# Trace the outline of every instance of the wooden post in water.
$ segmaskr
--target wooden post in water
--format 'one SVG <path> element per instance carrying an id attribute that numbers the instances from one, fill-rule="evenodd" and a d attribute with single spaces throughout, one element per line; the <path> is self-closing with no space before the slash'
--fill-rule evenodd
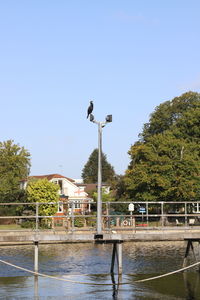
<path id="1" fill-rule="evenodd" d="M 38 241 L 34 241 L 34 271 L 37 272 L 38 272 L 38 258 L 39 246 L 39 242 Z"/>

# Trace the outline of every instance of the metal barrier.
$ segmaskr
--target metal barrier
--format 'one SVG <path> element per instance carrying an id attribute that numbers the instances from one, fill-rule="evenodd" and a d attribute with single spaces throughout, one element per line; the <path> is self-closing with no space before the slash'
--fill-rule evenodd
<path id="1" fill-rule="evenodd" d="M 24 231 L 31 230 L 35 231 L 42 230 L 63 230 L 72 232 L 75 231 L 96 231 L 96 211 L 97 203 L 92 201 L 87 203 L 87 207 L 85 201 L 72 200 L 46 203 L 41 202 L 31 203 L 0 203 L 0 231 L 5 230 L 20 230 Z M 130 202 L 120 202 L 102 202 L 102 228 L 106 231 L 114 231 L 133 230 L 162 228 L 163 229 L 171 227 L 171 229 L 179 227 L 180 229 L 191 228 L 197 228 L 200 224 L 200 202 L 138 202 L 134 201 Z M 50 207 L 55 209 L 54 215 L 45 215 L 41 214 L 44 208 Z"/>

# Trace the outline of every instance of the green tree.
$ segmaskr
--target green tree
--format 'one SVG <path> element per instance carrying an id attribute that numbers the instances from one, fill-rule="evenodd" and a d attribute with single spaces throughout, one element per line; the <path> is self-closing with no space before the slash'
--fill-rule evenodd
<path id="1" fill-rule="evenodd" d="M 200 132 L 200 94 L 189 92 L 177 97 L 170 101 L 165 102 L 157 107 L 154 113 L 151 115 L 149 123 L 145 124 L 139 140 L 131 147 L 129 153 L 131 160 L 125 175 L 124 180 L 126 188 L 126 196 L 131 199 L 139 200 L 158 201 L 183 201 L 200 200 L 200 146 L 199 142 Z"/>
<path id="2" fill-rule="evenodd" d="M 58 192 L 59 190 L 59 186 L 51 182 L 50 182 L 45 178 L 46 179 L 32 180 L 28 183 L 26 191 L 27 193 L 27 202 L 39 202 L 43 203 L 58 202 L 59 200 L 59 196 Z M 39 206 L 39 215 L 51 216 L 55 214 L 58 208 L 56 204 L 52 204 L 45 205 L 47 204 L 43 204 Z"/>
<path id="3" fill-rule="evenodd" d="M 144 124 L 143 130 L 140 135 L 141 141 L 148 141 L 148 138 L 153 135 L 165 132 L 167 130 L 174 131 L 174 135 L 176 133 L 178 138 L 181 137 L 187 137 L 188 138 L 194 135 L 200 136 L 200 127 L 198 126 L 200 123 L 200 93 L 188 92 L 179 97 L 175 97 L 173 100 L 164 102 L 157 106 L 154 112 L 150 115 L 150 119 L 148 123 Z M 195 125 L 199 128 L 194 128 Z M 185 129 L 187 130 L 185 133 Z"/>
<path id="4" fill-rule="evenodd" d="M 84 183 L 96 183 L 98 179 L 98 149 L 95 149 L 91 154 L 89 158 L 82 171 L 82 176 Z M 115 176 L 114 168 L 112 167 L 110 163 L 108 163 L 106 156 L 103 152 L 102 154 L 102 181 L 105 182 L 111 183 L 114 180 Z"/>
<path id="5" fill-rule="evenodd" d="M 126 191 L 127 189 L 125 181 L 125 176 L 123 175 L 117 175 L 116 177 L 116 181 L 114 186 L 113 187 L 115 198 L 116 201 L 126 201 L 127 199 L 127 195 Z"/>
<path id="6" fill-rule="evenodd" d="M 20 180 L 27 177 L 29 173 L 30 167 L 30 154 L 24 147 L 20 147 L 18 144 L 14 144 L 14 141 L 8 140 L 9 141 L 0 142 L 0 202 L 11 202 L 20 201 L 24 195 L 24 191 L 20 190 Z"/>

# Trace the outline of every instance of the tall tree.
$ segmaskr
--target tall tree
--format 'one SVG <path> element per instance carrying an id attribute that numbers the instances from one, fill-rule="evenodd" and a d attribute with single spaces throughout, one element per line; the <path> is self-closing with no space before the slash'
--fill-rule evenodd
<path id="1" fill-rule="evenodd" d="M 82 176 L 84 183 L 96 183 L 98 179 L 98 149 L 95 149 L 91 154 L 89 158 L 82 171 Z M 112 164 L 108 163 L 106 156 L 103 152 L 102 154 L 102 160 L 101 158 L 102 164 L 102 181 L 105 182 L 109 182 L 109 183 L 113 181 L 115 175 L 114 168 L 110 165 Z"/>
<path id="2" fill-rule="evenodd" d="M 14 140 L 7 140 L 9 141 L 0 142 L 0 202 L 11 201 L 17 201 L 22 196 L 22 192 L 20 189 L 20 180 L 27 177 L 29 173 L 30 167 L 30 154 L 24 147 L 20 147 L 18 144 L 14 144 Z"/>
<path id="3" fill-rule="evenodd" d="M 193 92 L 187 92 L 180 96 L 173 99 L 174 100 L 164 102 L 157 106 L 154 112 L 150 115 L 150 119 L 148 123 L 144 124 L 143 132 L 140 135 L 142 141 L 147 141 L 150 136 L 161 133 L 165 132 L 167 130 L 179 130 L 179 135 L 177 132 L 177 137 L 183 137 L 185 129 L 185 127 L 188 131 L 190 127 L 192 129 L 190 133 L 187 137 L 195 134 L 194 123 L 198 126 L 200 121 L 199 119 L 200 113 L 200 94 Z M 186 117 L 187 121 L 184 127 L 183 123 Z M 200 133 L 200 127 L 199 130 Z"/>
<path id="4" fill-rule="evenodd" d="M 127 189 L 127 193 L 131 199 L 147 201 L 179 201 L 200 200 L 200 145 L 193 143 L 189 143 L 182 139 L 177 139 L 170 133 L 165 133 L 150 137 L 148 143 L 139 143 L 132 146 L 129 152 L 132 160 L 126 173 L 125 180 Z"/>
<path id="5" fill-rule="evenodd" d="M 160 200 L 164 201 L 173 200 L 175 201 L 200 200 L 200 147 L 199 143 L 200 131 L 200 94 L 191 92 L 188 92 L 179 97 L 174 98 L 172 101 L 168 101 L 161 104 L 156 108 L 155 112 L 151 114 L 149 123 L 145 124 L 144 128 L 139 140 L 131 148 L 129 152 L 131 161 L 125 175 L 124 181 L 126 185 L 126 193 L 129 198 L 137 200 Z"/>

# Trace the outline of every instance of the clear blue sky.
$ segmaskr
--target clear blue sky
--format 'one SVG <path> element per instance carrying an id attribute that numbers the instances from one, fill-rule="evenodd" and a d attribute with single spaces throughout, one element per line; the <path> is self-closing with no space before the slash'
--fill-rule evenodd
<path id="1" fill-rule="evenodd" d="M 97 126 L 85 119 L 89 100 L 94 99 L 94 116 L 99 121 L 103 121 L 107 114 L 113 114 L 113 123 L 107 125 L 103 130 L 103 151 L 107 156 L 108 161 L 114 166 L 116 173 L 123 174 L 129 163 L 128 149 L 137 139 L 144 124 L 157 105 L 189 90 L 200 92 L 200 1 L 169 0 L 165 1 L 145 0 L 75 0 L 71 1 L 63 0 L 0 0 L 0 101 L 1 105 L 0 136 L 1 141 L 12 139 L 30 151 L 32 158 L 31 175 L 38 175 L 52 173 L 59 173 L 72 178 L 81 178 L 81 172 L 91 153 L 97 146 Z"/>

